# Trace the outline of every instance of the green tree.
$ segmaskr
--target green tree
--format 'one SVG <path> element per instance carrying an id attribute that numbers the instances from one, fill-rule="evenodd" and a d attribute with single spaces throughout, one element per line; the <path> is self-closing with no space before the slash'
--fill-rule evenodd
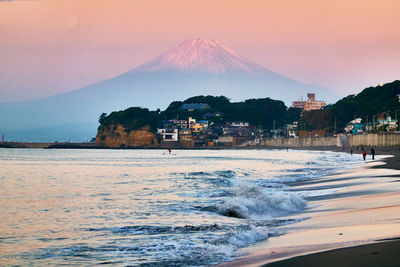
<path id="1" fill-rule="evenodd" d="M 98 122 L 101 124 L 107 116 L 107 114 L 103 112 L 99 117 Z"/>

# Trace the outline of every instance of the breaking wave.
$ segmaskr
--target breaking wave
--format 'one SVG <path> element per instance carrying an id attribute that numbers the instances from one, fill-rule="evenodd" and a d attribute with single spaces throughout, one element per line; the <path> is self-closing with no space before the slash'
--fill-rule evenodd
<path id="1" fill-rule="evenodd" d="M 256 220 L 265 219 L 269 220 L 274 217 L 288 214 L 292 212 L 299 212 L 307 207 L 307 203 L 301 194 L 289 191 L 290 188 L 283 184 L 284 181 L 293 180 L 288 177 L 283 181 L 279 179 L 240 179 L 248 175 L 245 173 L 240 173 L 230 170 L 221 170 L 212 172 L 194 172 L 175 174 L 183 176 L 186 179 L 200 179 L 214 186 L 218 186 L 214 190 L 214 194 L 208 194 L 207 197 L 211 197 L 215 203 L 209 206 L 199 208 L 202 210 L 217 213 L 221 215 L 243 219 L 247 219 Z M 305 177 L 297 175 L 299 181 Z M 303 174 L 309 177 L 310 174 Z M 300 172 L 300 169 L 294 171 Z"/>
<path id="2" fill-rule="evenodd" d="M 116 258 L 120 260 L 131 257 L 139 259 L 129 266 L 198 266 L 215 264 L 225 261 L 229 261 L 233 259 L 236 250 L 258 241 L 264 240 L 271 236 L 280 234 L 277 232 L 270 232 L 269 225 L 277 225 L 289 222 L 282 220 L 270 221 L 272 222 L 257 223 L 253 225 L 248 224 L 236 225 L 219 225 L 215 224 L 207 225 L 200 225 L 196 226 L 192 225 L 163 227 L 159 226 L 131 226 L 108 228 L 93 228 L 87 229 L 87 231 L 108 232 L 111 234 L 117 234 L 132 235 L 132 242 L 121 244 L 110 243 L 97 246 L 81 244 L 71 245 L 67 247 L 56 247 L 41 249 L 34 251 L 36 259 L 44 260 L 50 258 L 73 258 L 81 262 L 91 255 L 96 254 L 100 258 L 107 259 L 107 255 L 113 254 L 108 261 L 103 263 L 115 264 L 119 261 L 109 261 Z M 150 238 L 137 239 L 133 236 L 140 235 L 154 235 Z M 145 263 L 140 263 L 140 259 L 146 259 Z"/>
<path id="3" fill-rule="evenodd" d="M 236 188 L 235 192 L 235 196 L 226 199 L 215 205 L 218 212 L 223 215 L 233 217 L 247 219 L 269 219 L 275 216 L 278 216 L 286 214 L 290 212 L 297 212 L 307 208 L 307 203 L 303 198 L 297 194 L 288 191 L 278 190 L 270 190 L 272 189 L 264 190 L 256 187 L 246 186 L 241 186 Z"/>

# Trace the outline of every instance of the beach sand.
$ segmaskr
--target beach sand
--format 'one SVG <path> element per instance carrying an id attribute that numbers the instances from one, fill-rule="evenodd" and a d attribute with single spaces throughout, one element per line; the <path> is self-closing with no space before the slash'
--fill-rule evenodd
<path id="1" fill-rule="evenodd" d="M 304 182 L 292 183 L 293 190 L 334 190 L 328 195 L 308 197 L 310 209 L 289 218 L 304 219 L 296 223 L 280 227 L 279 231 L 285 234 L 274 237 L 242 250 L 243 256 L 232 262 L 219 265 L 222 266 L 259 266 L 267 264 L 267 266 L 400 266 L 400 241 L 396 238 L 400 237 L 400 159 L 398 150 L 390 148 L 378 148 L 376 161 L 361 162 L 361 167 L 346 169 L 326 177 Z M 359 150 L 353 155 L 361 158 Z M 382 156 L 382 154 L 391 154 L 395 156 Z"/>
<path id="2" fill-rule="evenodd" d="M 371 244 L 345 248 L 332 250 L 303 256 L 296 257 L 281 261 L 275 262 L 265 265 L 271 267 L 298 266 L 305 266 L 312 267 L 323 266 L 328 267 L 333 266 L 350 267 L 361 266 L 359 267 L 378 266 L 399 266 L 400 260 L 400 240 L 393 240 L 389 241 L 381 242 Z"/>

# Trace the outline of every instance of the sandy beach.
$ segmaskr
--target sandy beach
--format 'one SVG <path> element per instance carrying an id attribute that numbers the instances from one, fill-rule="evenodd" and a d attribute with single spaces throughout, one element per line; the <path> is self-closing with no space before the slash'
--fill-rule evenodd
<path id="1" fill-rule="evenodd" d="M 350 169 L 345 169 L 325 177 L 291 184 L 294 191 L 311 190 L 332 190 L 330 194 L 319 196 L 312 196 L 307 198 L 309 205 L 308 210 L 291 218 L 300 219 L 300 222 L 280 227 L 281 234 L 248 248 L 242 250 L 243 256 L 232 262 L 220 266 L 372 266 L 400 266 L 400 243 L 397 239 L 400 235 L 400 170 L 399 152 L 397 148 L 378 148 L 374 162 L 369 155 L 366 162 L 362 162 L 361 151 L 355 151 L 353 156 L 360 157 L 360 166 Z"/>

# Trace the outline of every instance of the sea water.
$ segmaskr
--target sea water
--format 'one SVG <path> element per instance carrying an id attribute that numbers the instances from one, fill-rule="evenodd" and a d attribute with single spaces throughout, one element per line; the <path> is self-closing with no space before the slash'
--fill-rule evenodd
<path id="1" fill-rule="evenodd" d="M 306 197 L 333 193 L 328 190 L 315 190 L 305 191 L 291 190 L 291 183 L 320 178 L 338 169 L 347 168 L 361 161 L 358 157 L 343 153 L 310 151 L 272 150 L 175 150 L 170 154 L 163 150 L 88 150 L 0 149 L 0 265 L 84 265 L 113 264 L 125 266 L 202 266 L 233 260 L 238 254 L 238 249 L 283 233 L 276 230 L 277 226 L 296 222 L 289 215 L 301 212 L 309 207 Z"/>

